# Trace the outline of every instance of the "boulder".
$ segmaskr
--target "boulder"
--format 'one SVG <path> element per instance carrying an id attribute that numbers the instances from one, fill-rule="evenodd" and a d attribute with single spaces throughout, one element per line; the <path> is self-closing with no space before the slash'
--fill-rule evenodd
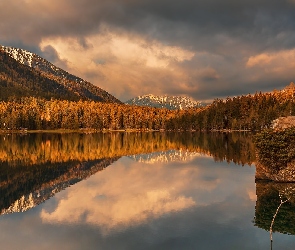
<path id="1" fill-rule="evenodd" d="M 285 117 L 279 117 L 279 118 L 274 120 L 272 123 L 272 128 L 275 130 L 283 130 L 287 128 L 294 127 L 295 125 L 295 116 L 289 116 Z"/>

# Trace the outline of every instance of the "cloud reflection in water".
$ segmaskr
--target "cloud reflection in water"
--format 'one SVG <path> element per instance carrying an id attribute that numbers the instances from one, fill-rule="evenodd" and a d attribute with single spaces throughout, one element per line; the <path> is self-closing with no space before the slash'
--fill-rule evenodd
<path id="1" fill-rule="evenodd" d="M 110 230 L 114 230 L 123 226 L 132 226 L 147 222 L 148 220 L 157 218 L 173 212 L 178 212 L 192 207 L 197 205 L 202 205 L 202 200 L 199 201 L 189 195 L 189 190 L 194 189 L 201 189 L 206 192 L 216 188 L 219 179 L 213 178 L 203 179 L 203 175 L 198 168 L 191 165 L 185 165 L 179 168 L 172 167 L 166 164 L 160 163 L 153 165 L 141 163 L 136 163 L 125 157 L 125 158 L 96 175 L 92 176 L 89 180 L 78 184 L 67 189 L 63 195 L 56 195 L 58 202 L 56 208 L 52 211 L 48 211 L 45 205 L 41 212 L 41 217 L 44 223 L 84 223 L 96 225 L 102 227 L 105 233 Z"/>

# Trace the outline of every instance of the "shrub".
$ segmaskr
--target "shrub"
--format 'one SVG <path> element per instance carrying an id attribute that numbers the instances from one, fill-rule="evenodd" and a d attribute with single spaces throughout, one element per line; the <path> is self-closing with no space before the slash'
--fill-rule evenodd
<path id="1" fill-rule="evenodd" d="M 259 162 L 265 166 L 269 167 L 274 170 L 279 170 L 287 166 L 287 163 L 295 159 L 295 127 L 291 127 L 284 130 L 265 130 L 255 135 L 254 140 L 255 145 L 257 149 L 258 157 Z"/>

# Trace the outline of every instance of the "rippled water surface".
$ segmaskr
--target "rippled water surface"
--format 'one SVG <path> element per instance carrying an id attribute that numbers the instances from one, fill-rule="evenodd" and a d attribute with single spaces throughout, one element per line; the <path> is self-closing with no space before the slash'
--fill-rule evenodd
<path id="1" fill-rule="evenodd" d="M 255 153 L 250 135 L 238 134 L 159 133 L 54 134 L 0 135 L 0 237 L 2 249 L 162 249 L 272 249 L 295 249 L 295 205 L 292 198 L 282 205 L 274 221 L 273 230 L 273 242 L 271 247 L 269 228 L 280 202 L 279 194 L 285 194 L 287 198 L 293 196 L 293 184 L 255 183 Z"/>

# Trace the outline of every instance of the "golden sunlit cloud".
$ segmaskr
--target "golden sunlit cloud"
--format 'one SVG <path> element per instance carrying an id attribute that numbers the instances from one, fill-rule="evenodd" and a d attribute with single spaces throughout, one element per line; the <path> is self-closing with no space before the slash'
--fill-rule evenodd
<path id="1" fill-rule="evenodd" d="M 113 37 L 111 46 L 112 54 L 116 56 L 119 60 L 123 60 L 132 63 L 140 63 L 144 66 L 158 68 L 164 68 L 168 67 L 171 62 L 180 62 L 186 60 L 190 60 L 195 54 L 191 52 L 177 47 L 170 46 L 166 46 L 160 43 L 155 42 L 151 43 L 151 44 L 141 39 L 132 40 L 127 37 Z"/>
<path id="2" fill-rule="evenodd" d="M 262 54 L 255 56 L 251 56 L 248 60 L 246 64 L 247 67 L 253 67 L 257 65 L 265 65 L 270 63 L 274 58 L 275 57 L 268 54 Z"/>
<path id="3" fill-rule="evenodd" d="M 284 50 L 279 52 L 273 53 L 264 53 L 257 55 L 249 57 L 249 58 L 246 64 L 246 67 L 263 67 L 270 68 L 273 70 L 280 71 L 279 69 L 282 67 L 287 68 L 292 67 L 294 70 L 295 60 L 295 49 L 291 50 Z"/>
<path id="4" fill-rule="evenodd" d="M 71 38 L 66 39 L 54 38 L 47 38 L 42 41 L 40 46 L 43 51 L 47 46 L 52 46 L 57 52 L 60 58 L 67 61 L 70 72 L 82 77 L 98 86 L 119 97 L 127 93 L 132 97 L 141 94 L 147 94 L 151 93 L 158 94 L 163 94 L 166 83 L 177 86 L 183 82 L 187 82 L 187 76 L 185 71 L 177 65 L 182 62 L 190 60 L 195 56 L 193 52 L 174 46 L 167 46 L 158 42 L 149 42 L 139 37 L 130 37 L 126 35 L 118 35 L 114 33 L 104 33 L 100 35 L 90 36 L 85 39 L 86 47 L 81 45 L 77 39 Z"/>
<path id="5" fill-rule="evenodd" d="M 249 82 L 250 81 L 256 82 L 268 79 L 270 81 L 273 79 L 288 79 L 290 82 L 294 78 L 295 58 L 295 49 L 293 50 L 284 50 L 279 52 L 273 53 L 264 53 L 249 57 L 249 58 L 246 64 L 246 68 L 251 71 L 248 75 Z M 284 82 L 285 85 L 289 82 Z"/>
<path id="6" fill-rule="evenodd" d="M 139 63 L 144 66 L 159 68 L 168 67 L 170 63 L 177 62 L 181 62 L 185 60 L 190 60 L 194 55 L 194 53 L 180 48 L 181 47 L 166 46 L 158 42 L 153 42 L 151 43 L 146 41 L 141 38 L 137 38 L 113 34 L 108 33 L 108 34 L 99 35 L 87 37 L 86 40 L 90 46 L 87 48 L 82 47 L 77 39 L 71 38 L 66 39 L 54 38 L 44 39 L 40 45 L 41 49 L 49 45 L 55 48 L 61 57 L 65 59 L 72 59 L 72 64 L 81 66 L 80 60 L 90 63 L 93 67 L 92 63 L 96 63 L 100 58 L 106 64 L 116 61 L 121 64 L 137 64 Z"/>

